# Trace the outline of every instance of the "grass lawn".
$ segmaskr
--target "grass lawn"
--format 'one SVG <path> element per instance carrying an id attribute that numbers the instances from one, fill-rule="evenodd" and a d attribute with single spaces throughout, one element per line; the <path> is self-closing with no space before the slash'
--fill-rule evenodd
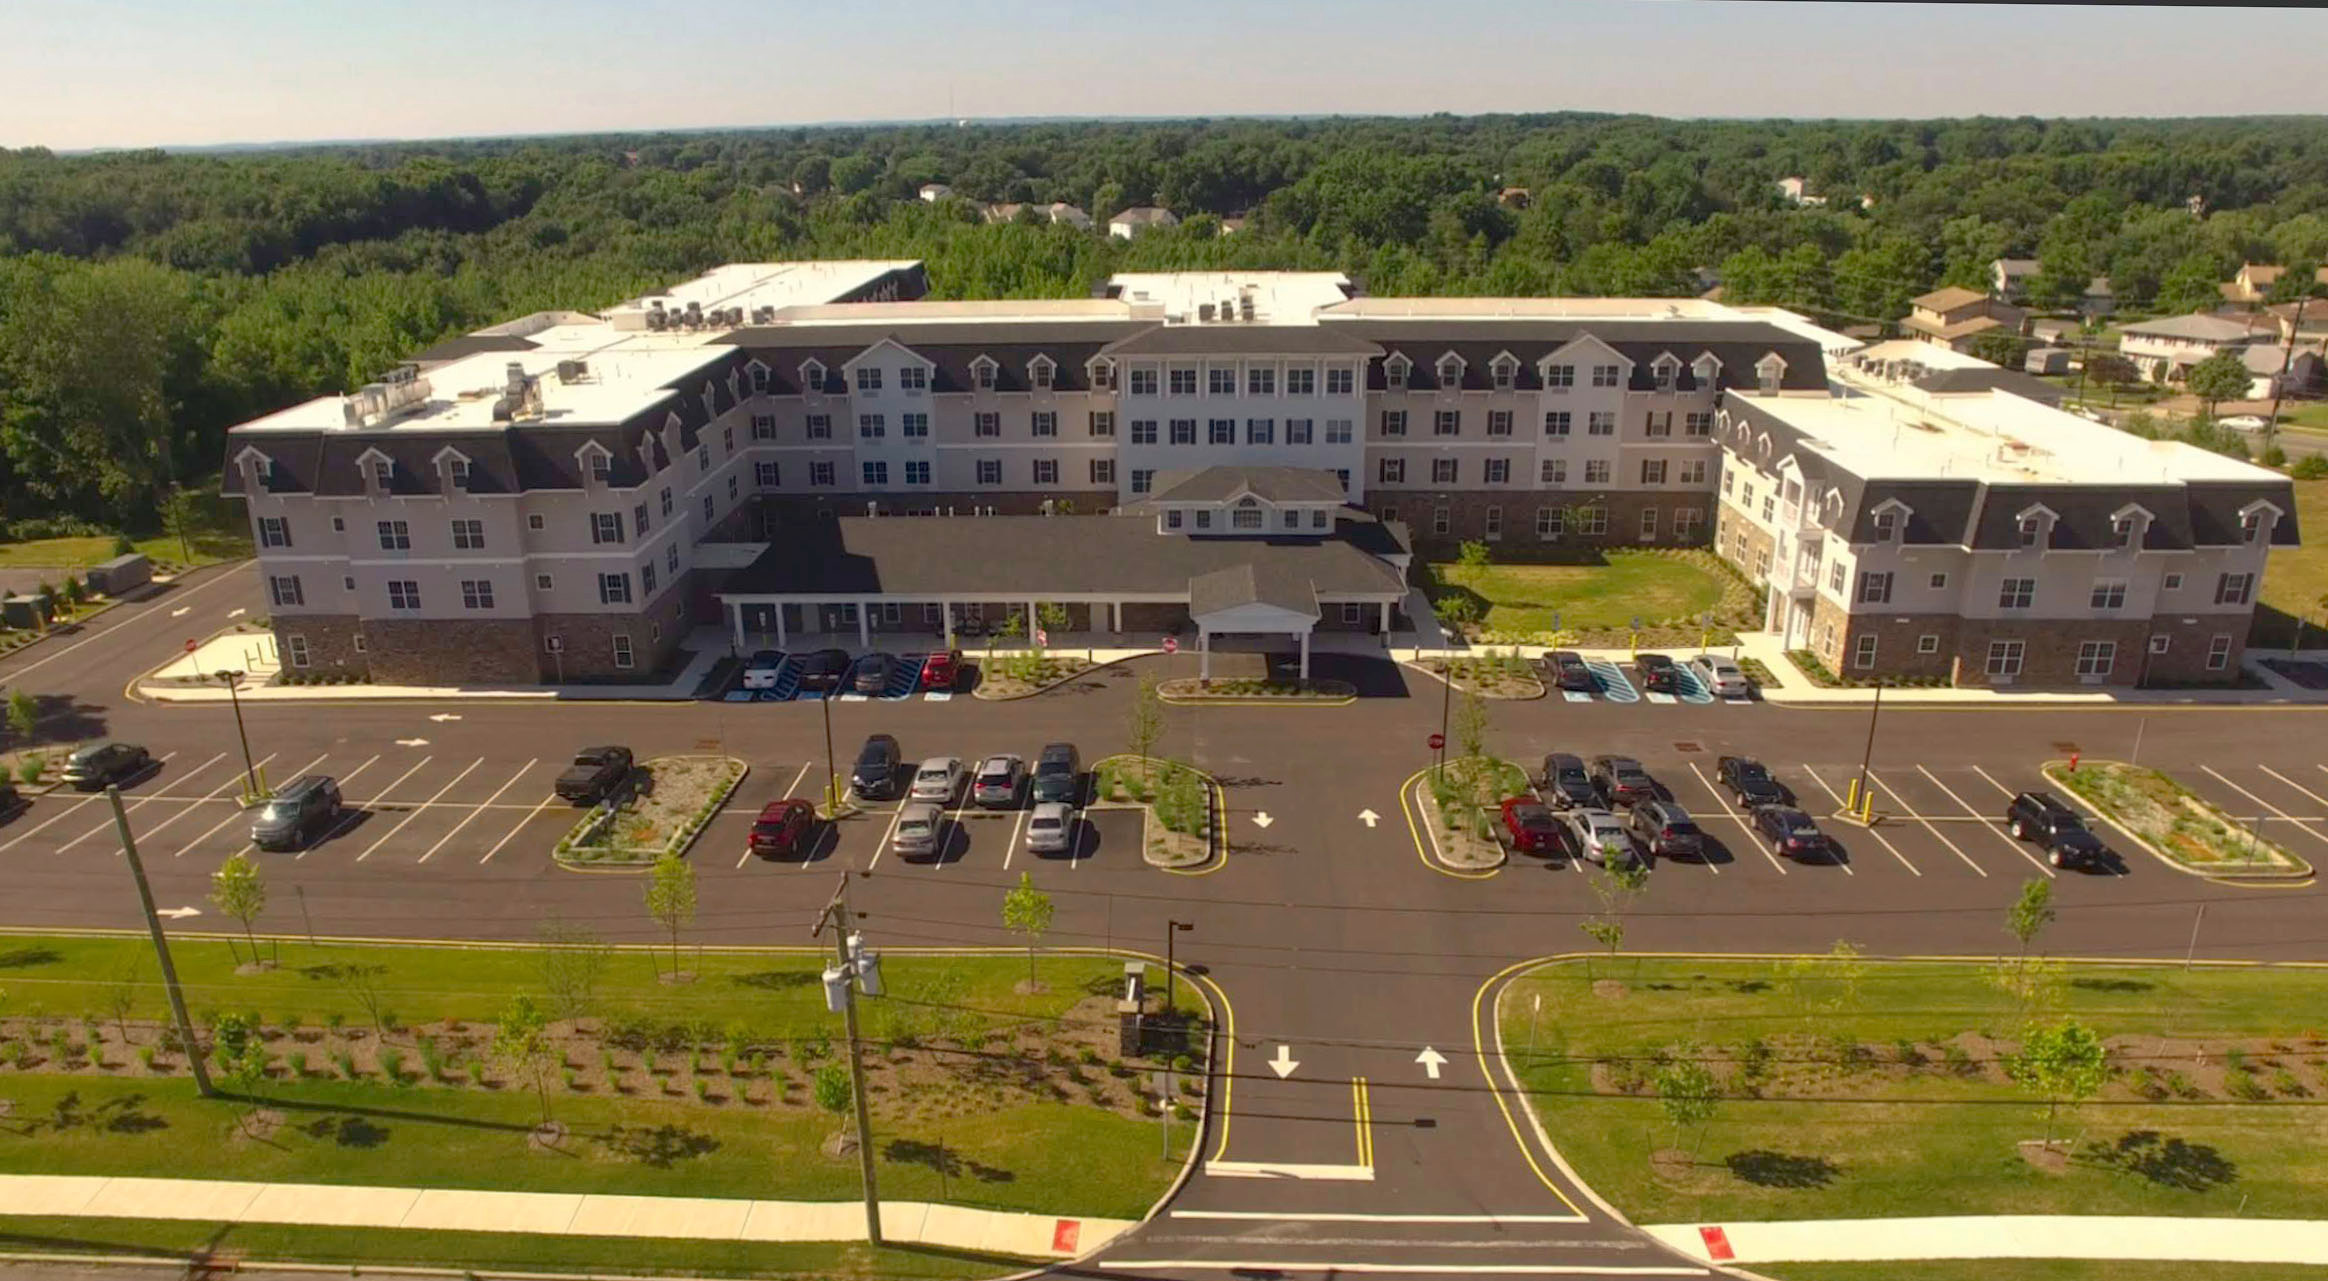
<path id="1" fill-rule="evenodd" d="M 2328 1112 L 2313 1104 L 2328 1088 L 2328 1043 L 2315 1038 L 2328 1002 L 2328 975 L 2278 970 L 2073 969 L 2057 993 L 2061 1010 L 2111 1039 L 2119 1070 L 2100 1095 L 2054 1129 L 2072 1141 L 2070 1160 L 2046 1170 L 2023 1158 L 2017 1145 L 2045 1132 L 2040 1102 L 2006 1080 L 1995 1061 L 2020 1035 L 2022 1008 L 1973 965 L 1868 964 L 1855 981 L 1818 962 L 1802 975 L 1774 962 L 1621 961 L 1592 968 L 1624 982 L 1622 995 L 1600 995 L 1582 963 L 1559 963 L 1511 985 L 1501 1011 L 1504 1042 L 1554 1141 L 1585 1180 L 1637 1221 L 1666 1222 L 1966 1214 L 2134 1214 L 2315 1217 L 2328 1166 Z M 1711 1123 L 1678 1141 L 1651 1089 L 1620 1093 L 1628 1080 L 1657 1074 L 1656 1054 L 1689 1042 L 1704 1046 L 1724 1096 Z M 2237 1088 L 2225 1038 L 2244 1038 L 2252 1091 Z M 1762 1054 L 1762 1085 L 1742 1084 L 1739 1071 Z M 1531 998 L 1546 1005 L 1531 1051 Z M 2156 1102 L 2137 1087 L 2165 1073 Z"/>
<path id="2" fill-rule="evenodd" d="M 1919 1262 L 1758 1264 L 1752 1270 L 1775 1281 L 2328 1281 L 2328 1266 L 2302 1267 L 2274 1264 L 2167 1262 L 2133 1262 L 2098 1260 L 1964 1260 Z"/>
<path id="3" fill-rule="evenodd" d="M 2305 648 L 2328 648 L 2328 635 L 2321 630 L 2328 617 L 2322 598 L 2328 597 L 2328 481 L 2296 481 L 2294 487 L 2297 526 L 2305 542 L 2297 548 L 2274 548 L 2269 558 L 2248 643 L 2263 648 L 2286 648 L 2294 641 L 2294 615 L 2307 618 Z M 2317 407 L 2328 413 L 2328 406 Z"/>
<path id="4" fill-rule="evenodd" d="M 240 504 L 215 496 L 206 496 L 196 506 L 196 520 L 183 541 L 174 535 L 158 534 L 132 539 L 134 550 L 150 559 L 157 568 L 173 570 L 250 557 L 253 553 L 250 531 Z M 114 535 L 60 537 L 0 543 L 0 569 L 41 568 L 78 569 L 102 563 L 116 556 Z"/>
<path id="5" fill-rule="evenodd" d="M 1024 1264 L 1007 1259 L 910 1248 L 873 1249 L 858 1243 L 756 1243 L 667 1239 L 598 1238 L 473 1232 L 330 1228 L 193 1221 L 0 1216 L 0 1251 L 182 1256 L 201 1250 L 236 1253 L 250 1260 L 417 1266 L 545 1272 L 560 1271 L 917 1281 L 988 1276 L 1019 1270 Z"/>
<path id="6" fill-rule="evenodd" d="M 1430 567 L 1439 582 L 1475 593 L 1487 604 L 1482 626 L 1493 632 L 1551 631 L 1557 612 L 1561 629 L 1575 631 L 1626 627 L 1636 614 L 1647 623 L 1694 617 L 1721 605 L 1725 582 L 1716 574 L 1685 559 L 1645 552 L 1617 550 L 1593 564 L 1497 564 L 1475 569 L 1451 562 L 1435 562 Z"/>

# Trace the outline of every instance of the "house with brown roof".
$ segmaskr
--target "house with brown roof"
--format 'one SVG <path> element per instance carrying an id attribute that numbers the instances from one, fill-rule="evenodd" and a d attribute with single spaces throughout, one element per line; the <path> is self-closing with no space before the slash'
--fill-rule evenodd
<path id="1" fill-rule="evenodd" d="M 2233 280 L 2218 287 L 2226 301 L 2244 304 L 2254 304 L 2262 302 L 2273 286 L 2284 276 L 2286 268 L 2280 265 L 2243 263 Z M 2316 283 L 2328 286 L 2328 266 L 2315 270 Z"/>
<path id="2" fill-rule="evenodd" d="M 1911 337 L 1964 352 L 1978 335 L 1995 332 L 2019 335 L 2028 317 L 2024 310 L 1974 290 L 1950 286 L 1913 298 L 1911 314 L 1900 323 Z"/>

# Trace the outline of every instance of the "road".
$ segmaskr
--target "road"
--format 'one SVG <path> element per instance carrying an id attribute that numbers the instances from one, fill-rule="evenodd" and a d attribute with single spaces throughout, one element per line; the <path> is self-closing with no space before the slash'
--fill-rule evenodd
<path id="1" fill-rule="evenodd" d="M 888 812 L 850 819 L 804 864 L 743 858 L 743 826 L 764 801 L 818 792 L 825 771 L 823 711 L 815 704 L 422 703 L 246 706 L 252 749 L 277 781 L 305 771 L 335 774 L 358 814 L 310 851 L 269 856 L 274 928 L 353 936 L 522 938 L 553 914 L 624 941 L 655 938 L 633 879 L 560 872 L 545 854 L 574 816 L 548 794 L 563 754 L 586 743 L 625 742 L 644 755 L 715 748 L 747 758 L 753 773 L 694 851 L 704 907 L 692 937 L 706 944 L 798 943 L 845 868 L 869 937 L 882 946 L 1006 943 L 999 902 L 1023 870 L 1056 901 L 1051 943 L 1162 950 L 1167 919 L 1194 922 L 1177 951 L 1227 993 L 1232 1036 L 1203 1167 L 1162 1215 L 1082 1269 L 1086 1275 L 1201 1277 L 1368 1266 L 1420 1276 L 1579 1269 L 1605 1275 L 1705 1275 L 1702 1268 L 1634 1236 L 1561 1171 L 1493 1064 L 1492 984 L 1520 961 L 1591 946 L 1577 924 L 1598 910 L 1586 876 L 1560 862 L 1521 857 L 1490 876 L 1449 875 L 1418 845 L 1400 798 L 1441 718 L 1439 687 L 1424 676 L 1379 665 L 1366 678 L 1385 693 L 1343 708 L 1171 708 L 1162 753 L 1194 759 L 1224 783 L 1230 851 L 1210 875 L 1174 876 L 1143 865 L 1129 815 L 1096 815 L 1073 858 L 1028 856 L 1017 815 L 961 815 L 943 858 L 916 862 L 883 852 Z M 2052 878 L 2061 915 L 2048 940 L 2059 953 L 2095 957 L 2318 958 L 2328 953 L 2320 888 L 2242 889 L 2192 879 L 2137 853 L 2108 873 L 2053 872 L 1996 822 L 2011 790 L 2036 784 L 2040 763 L 2071 752 L 2123 758 L 2136 751 L 2313 860 L 2328 859 L 2328 769 L 2308 710 L 1886 710 L 1873 752 L 1878 804 L 1892 816 L 1873 831 L 1842 828 L 1843 861 L 1790 864 L 1758 845 L 1710 785 L 1719 753 L 1759 755 L 1818 813 L 1833 812 L 1859 765 L 1866 711 L 1545 701 L 1497 704 L 1490 745 L 1522 763 L 1553 750 L 1638 756 L 1719 842 L 1703 863 L 1661 863 L 1627 922 L 1629 950 L 1818 952 L 1845 938 L 1878 955 L 1989 954 L 2004 943 L 2003 910 L 2029 877 Z M 244 844 L 234 788 L 242 762 L 228 708 L 127 702 L 124 683 L 254 600 L 249 569 L 218 570 L 0 662 L 0 683 L 69 697 L 72 732 L 146 742 L 164 763 L 124 795 L 161 905 L 202 905 L 209 871 Z M 1030 701 L 841 701 L 830 708 L 842 769 L 866 732 L 895 733 L 909 757 L 1019 752 L 1073 738 L 1089 759 L 1119 747 L 1137 675 L 1190 665 L 1188 656 L 1127 664 Z M 0 923 L 20 927 L 127 927 L 139 923 L 101 802 L 55 794 L 0 829 L 0 858 L 12 886 Z"/>

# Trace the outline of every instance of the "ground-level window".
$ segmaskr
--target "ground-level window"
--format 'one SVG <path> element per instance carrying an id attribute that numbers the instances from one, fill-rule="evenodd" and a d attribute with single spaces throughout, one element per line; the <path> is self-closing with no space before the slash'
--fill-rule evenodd
<path id="1" fill-rule="evenodd" d="M 2149 652 L 2154 655 L 2169 653 L 2172 637 L 2164 633 L 2150 636 L 2148 644 Z"/>
<path id="2" fill-rule="evenodd" d="M 884 625 L 897 626 L 902 624 L 902 605 L 898 603 L 884 602 L 881 606 L 880 620 Z"/>
<path id="3" fill-rule="evenodd" d="M 1112 485 L 1114 481 L 1114 461 L 1110 459 L 1092 459 L 1089 464 L 1090 483 L 1097 485 Z"/>
<path id="4" fill-rule="evenodd" d="M 923 620 L 926 626 L 942 626 L 944 605 L 938 604 L 924 604 L 923 609 Z"/>
<path id="5" fill-rule="evenodd" d="M 1537 536 L 1542 539 L 1553 539 L 1559 537 L 1563 531 L 1563 513 L 1558 507 L 1538 507 L 1535 522 Z"/>
<path id="6" fill-rule="evenodd" d="M 2075 673 L 2081 678 L 2097 678 L 2107 676 L 2114 669 L 2116 645 L 2114 640 L 2088 641 L 2080 642 Z"/>
<path id="7" fill-rule="evenodd" d="M 1682 508 L 1675 511 L 1674 516 L 1673 531 L 1676 539 L 1686 541 L 1692 538 L 1698 525 L 1702 522 L 1702 509 Z"/>
<path id="8" fill-rule="evenodd" d="M 615 635 L 612 640 L 613 663 L 617 669 L 631 669 L 634 665 L 634 656 L 630 637 L 626 635 Z"/>
<path id="9" fill-rule="evenodd" d="M 2228 666 L 2233 637 L 2227 634 L 2216 634 L 2210 640 L 2206 662 L 2206 669 L 2212 671 L 2225 670 Z"/>
<path id="10" fill-rule="evenodd" d="M 1154 473 L 1152 469 L 1133 469 L 1130 474 L 1129 492 L 1136 494 L 1145 494 L 1151 492 Z"/>
<path id="11" fill-rule="evenodd" d="M 1450 530 L 1450 510 L 1446 507 L 1438 507 L 1434 510 L 1432 526 L 1435 535 L 1447 535 Z"/>
<path id="12" fill-rule="evenodd" d="M 305 668 L 309 666 L 310 656 L 306 638 L 299 634 L 291 634 L 286 637 L 289 661 L 294 668 Z"/>
<path id="13" fill-rule="evenodd" d="M 1607 527 L 1607 509 L 1600 507 L 1587 507 L 1578 512 L 1578 529 L 1581 534 L 1592 536 L 1606 535 Z"/>
<path id="14" fill-rule="evenodd" d="M 1342 622 L 1347 625 L 1360 625 L 1363 621 L 1363 605 L 1356 603 L 1344 603 L 1341 608 Z"/>
<path id="15" fill-rule="evenodd" d="M 353 652 L 361 654 L 366 653 L 366 639 L 360 632 L 351 637 Z"/>
<path id="16" fill-rule="evenodd" d="M 1655 541 L 1658 533 L 1658 511 L 1654 508 L 1644 508 L 1640 513 L 1639 536 L 1642 541 Z"/>
<path id="17" fill-rule="evenodd" d="M 1492 541 L 1501 540 L 1503 533 L 1503 525 L 1502 510 L 1500 506 L 1491 505 L 1485 508 L 1483 519 L 1484 538 Z"/>
<path id="18" fill-rule="evenodd" d="M 1940 638 L 1938 634 L 1926 633 L 1918 637 L 1916 652 L 1921 655 L 1929 655 L 1938 653 Z"/>
<path id="19" fill-rule="evenodd" d="M 1989 646 L 1985 666 L 1985 674 L 1992 678 L 2007 678 L 2016 677 L 2022 672 L 2025 655 L 2025 642 L 2018 640 L 1992 640 Z"/>
<path id="20" fill-rule="evenodd" d="M 1875 664 L 1879 638 L 1874 634 L 1858 636 L 1855 641 L 1853 662 L 1855 667 L 1862 669 L 1872 668 Z"/>

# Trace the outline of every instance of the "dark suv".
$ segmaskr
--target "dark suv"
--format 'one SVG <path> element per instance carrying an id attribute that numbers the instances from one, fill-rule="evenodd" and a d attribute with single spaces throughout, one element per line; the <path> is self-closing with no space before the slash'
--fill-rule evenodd
<path id="1" fill-rule="evenodd" d="M 1718 758 L 1718 778 L 1738 805 L 1749 810 L 1767 804 L 1786 804 L 1790 799 L 1785 790 L 1759 760 L 1749 757 L 1725 755 Z"/>
<path id="2" fill-rule="evenodd" d="M 154 761 L 145 747 L 119 742 L 109 742 L 78 749 L 68 757 L 60 776 L 64 784 L 81 791 L 98 791 L 110 783 L 123 783 L 145 771 Z"/>
<path id="3" fill-rule="evenodd" d="M 2052 794 L 2044 791 L 2017 793 L 2008 805 L 2006 820 L 2013 838 L 2038 843 L 2045 848 L 2051 865 L 2058 868 L 2099 866 L 2107 859 L 2107 849 L 2085 824 L 2082 818 Z"/>
<path id="4" fill-rule="evenodd" d="M 1588 774 L 1583 759 L 1573 754 L 1553 753 L 1544 757 L 1539 791 L 1548 803 L 1560 809 L 1598 807 L 1602 802 Z"/>
<path id="5" fill-rule="evenodd" d="M 1636 803 L 1625 820 L 1628 833 L 1636 843 L 1656 857 L 1697 859 L 1703 855 L 1703 835 L 1686 810 L 1676 802 L 1652 799 Z"/>
<path id="6" fill-rule="evenodd" d="M 1591 670 L 1578 652 L 1566 650 L 1547 652 L 1540 661 L 1543 672 L 1559 690 L 1592 693 L 1597 689 Z"/>
<path id="7" fill-rule="evenodd" d="M 1055 802 L 1074 805 L 1081 800 L 1081 774 L 1078 750 L 1073 743 L 1049 743 L 1042 748 L 1033 768 L 1031 790 L 1034 803 Z"/>
<path id="8" fill-rule="evenodd" d="M 1678 669 L 1673 659 L 1662 653 L 1644 652 L 1636 655 L 1634 662 L 1636 676 L 1645 692 L 1673 694 L 1678 692 Z"/>
<path id="9" fill-rule="evenodd" d="M 901 751 L 897 740 L 889 734 L 873 734 L 865 741 L 850 775 L 851 788 L 859 797 L 867 799 L 890 799 L 899 795 L 906 779 L 901 768 Z"/>
<path id="10" fill-rule="evenodd" d="M 1600 756 L 1593 759 L 1590 774 L 1591 782 L 1603 805 L 1611 809 L 1631 806 L 1642 801 L 1657 799 L 1659 794 L 1656 783 L 1640 763 L 1632 758 L 1620 756 Z"/>
<path id="11" fill-rule="evenodd" d="M 341 815 L 341 795 L 335 780 L 327 776 L 309 775 L 298 778 L 275 793 L 261 808 L 249 831 L 251 843 L 261 850 L 288 850 L 300 848 L 329 827 Z"/>

